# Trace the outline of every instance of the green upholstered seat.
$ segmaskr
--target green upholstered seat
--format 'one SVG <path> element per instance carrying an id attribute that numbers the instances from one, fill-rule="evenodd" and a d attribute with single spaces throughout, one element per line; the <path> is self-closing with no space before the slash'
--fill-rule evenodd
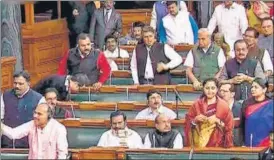
<path id="1" fill-rule="evenodd" d="M 147 159 L 153 160 L 151 159 L 158 160 L 175 159 L 188 159 L 188 154 L 186 153 L 176 153 L 172 154 L 162 153 L 146 153 L 130 152 L 126 152 L 126 160 L 149 160 Z"/>
<path id="2" fill-rule="evenodd" d="M 134 83 L 132 78 L 120 78 L 114 77 L 116 78 L 111 78 L 111 80 L 109 78 L 105 83 L 105 85 L 133 85 Z M 171 80 L 171 84 L 186 84 L 187 80 L 186 82 L 186 78 L 180 77 L 172 77 Z M 111 81 L 111 83 L 109 82 Z"/>
<path id="3" fill-rule="evenodd" d="M 28 159 L 28 153 L 15 153 L 17 152 L 11 153 L 6 153 L 1 151 L 1 159 L 6 159 L 21 160 Z"/>
<path id="4" fill-rule="evenodd" d="M 146 93 L 132 93 L 120 92 L 118 93 L 92 93 L 91 92 L 90 97 L 88 93 L 71 94 L 71 100 L 80 102 L 83 101 L 109 101 L 116 102 L 128 100 L 129 101 L 142 101 L 146 100 Z M 180 92 L 179 94 L 183 101 L 194 101 L 199 98 L 201 94 L 200 92 L 190 93 L 184 92 Z M 163 101 L 164 100 L 171 101 L 175 101 L 175 94 L 172 92 L 168 92 L 167 94 L 164 92 L 162 92 Z"/>
<path id="5" fill-rule="evenodd" d="M 225 160 L 235 157 L 240 158 L 248 160 L 252 159 L 256 160 L 254 159 L 261 159 L 258 157 L 260 157 L 258 153 L 237 153 L 233 152 L 235 153 L 194 153 L 193 155 L 193 159 L 203 159 L 207 160 L 209 159 L 213 160 L 214 159 L 218 160 L 223 159 L 227 159 Z"/>
<path id="6" fill-rule="evenodd" d="M 100 119 L 109 119 L 110 114 L 114 111 L 106 110 L 84 110 L 74 109 L 75 117 L 78 118 L 83 118 Z M 138 113 L 140 111 L 121 111 L 124 112 L 126 114 L 128 119 L 134 119 Z M 179 112 L 179 118 L 184 118 L 186 113 L 187 113 L 187 109 L 180 109 Z"/>
<path id="7" fill-rule="evenodd" d="M 69 148 L 88 148 L 92 146 L 97 146 L 98 143 L 101 136 L 104 132 L 108 130 L 107 128 L 97 126 L 99 127 L 67 127 L 67 131 L 68 145 Z"/>

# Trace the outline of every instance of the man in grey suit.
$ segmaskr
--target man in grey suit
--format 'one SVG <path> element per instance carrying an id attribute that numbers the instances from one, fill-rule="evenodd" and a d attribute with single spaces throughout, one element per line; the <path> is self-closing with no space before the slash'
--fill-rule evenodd
<path id="1" fill-rule="evenodd" d="M 95 45 L 95 47 L 100 49 L 103 50 L 104 48 L 104 40 L 105 36 L 109 34 L 113 34 L 118 37 L 121 34 L 122 30 L 122 20 L 121 16 L 114 8 L 114 4 L 113 0 L 106 0 L 104 3 L 103 8 L 96 10 L 92 16 L 90 27 L 90 36 L 92 41 L 94 41 Z"/>

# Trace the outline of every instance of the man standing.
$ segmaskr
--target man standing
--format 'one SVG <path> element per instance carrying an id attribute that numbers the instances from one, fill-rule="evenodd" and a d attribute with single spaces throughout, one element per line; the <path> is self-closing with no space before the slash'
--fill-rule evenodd
<path id="1" fill-rule="evenodd" d="M 142 43 L 142 30 L 145 25 L 143 22 L 139 21 L 132 23 L 132 26 L 130 34 L 128 34 L 124 37 L 120 38 L 119 41 L 121 45 L 136 45 Z"/>
<path id="2" fill-rule="evenodd" d="M 259 35 L 258 40 L 258 46 L 261 48 L 268 50 L 269 53 L 272 59 L 272 61 L 274 60 L 273 49 L 273 20 L 270 18 L 264 18 L 263 20 L 262 18 L 261 26 L 262 30 L 262 34 Z"/>
<path id="3" fill-rule="evenodd" d="M 93 45 L 90 39 L 88 34 L 81 33 L 78 37 L 78 46 L 74 48 L 70 49 L 67 61 L 67 67 L 69 76 L 70 75 L 74 75 L 78 73 L 82 73 L 86 74 L 90 81 L 88 85 L 92 85 L 96 88 L 94 89 L 99 89 L 105 82 L 109 77 L 110 73 L 110 69 L 111 70 L 106 58 L 103 53 L 99 51 L 94 49 L 92 46 Z"/>
<path id="4" fill-rule="evenodd" d="M 1 123 L 1 127 L 3 134 L 14 140 L 17 139 L 28 136 L 29 142 L 29 154 L 28 159 L 66 159 L 68 154 L 68 150 L 67 133 L 66 128 L 52 117 L 53 115 L 51 108 L 48 104 L 42 103 L 38 105 L 33 114 L 33 120 L 23 124 L 13 129 Z"/>
<path id="5" fill-rule="evenodd" d="M 249 26 L 245 32 L 244 36 L 244 40 L 245 40 L 248 46 L 248 57 L 254 59 L 255 59 L 260 62 L 262 67 L 264 71 L 265 76 L 268 77 L 272 75 L 273 73 L 273 65 L 269 54 L 267 50 L 258 47 L 257 42 L 259 34 L 254 28 L 250 27 Z"/>
<path id="6" fill-rule="evenodd" d="M 58 95 L 58 91 L 54 88 L 47 88 L 45 91 L 44 97 L 45 97 L 47 104 L 51 106 L 51 108 L 53 111 L 53 117 L 57 119 L 61 119 L 70 118 L 72 117 L 72 114 L 67 110 L 56 106 L 58 101 L 57 99 Z"/>
<path id="7" fill-rule="evenodd" d="M 166 3 L 169 14 L 166 15 L 163 19 L 163 25 L 166 33 L 167 43 L 171 45 L 184 44 L 194 44 L 194 35 L 197 35 L 197 30 L 193 30 L 191 22 L 189 17 L 189 12 L 185 11 L 179 11 L 179 8 L 177 4 L 178 1 L 167 1 Z"/>
<path id="8" fill-rule="evenodd" d="M 92 17 L 90 27 L 90 32 L 91 40 L 95 42 L 95 47 L 100 49 L 103 50 L 104 48 L 104 39 L 106 35 L 112 34 L 116 36 L 118 38 L 119 36 L 122 32 L 122 20 L 121 16 L 114 8 L 114 4 L 113 0 L 106 0 L 102 8 L 95 10 L 95 11 Z"/>
<path id="9" fill-rule="evenodd" d="M 16 127 L 22 124 L 31 120 L 32 118 L 33 112 L 38 104 L 45 102 L 45 100 L 43 96 L 30 88 L 30 77 L 28 73 L 24 71 L 19 71 L 21 72 L 16 72 L 13 76 L 14 80 L 13 85 L 13 89 L 7 91 L 3 93 L 3 95 L 1 98 L 1 120 L 3 120 L 5 124 L 6 124 L 12 127 Z M 28 147 L 27 139 L 26 138 L 11 142 L 13 141 L 10 140 L 6 138 L 8 137 L 3 136 L 2 138 L 2 142 L 1 146 L 5 148 L 9 148 L 14 147 L 24 148 Z"/>
<path id="10" fill-rule="evenodd" d="M 142 148 L 143 146 L 142 140 L 139 134 L 136 132 L 132 130 L 127 127 L 127 122 L 126 116 L 123 112 L 117 111 L 111 113 L 110 117 L 111 129 L 102 134 L 97 146 L 106 147 L 121 147 L 138 148 Z"/>
<path id="11" fill-rule="evenodd" d="M 190 50 L 188 54 L 184 63 L 185 64 L 183 65 L 187 67 L 186 73 L 187 71 L 187 75 L 193 84 L 194 88 L 198 90 L 202 89 L 202 83 L 205 79 L 212 78 L 217 78 L 219 77 L 226 60 L 226 58 L 222 49 L 218 46 L 215 43 L 211 42 L 211 35 L 207 28 L 201 28 L 198 32 L 198 46 L 194 46 L 192 50 Z"/>
<path id="12" fill-rule="evenodd" d="M 217 26 L 218 28 L 218 32 L 224 34 L 225 40 L 230 46 L 230 48 L 233 48 L 233 45 L 236 40 L 241 39 L 244 33 L 248 26 L 247 16 L 246 15 L 245 8 L 235 2 L 228 0 L 227 0 L 217 6 L 216 6 L 213 14 L 210 20 L 207 28 L 208 28 L 211 35 L 214 31 Z"/>
<path id="13" fill-rule="evenodd" d="M 159 114 L 155 119 L 155 127 L 156 129 L 146 135 L 144 144 L 144 148 L 165 148 L 182 149 L 183 147 L 183 139 L 181 134 L 176 130 L 172 130 L 171 127 L 171 123 L 169 118 L 164 114 Z"/>
<path id="14" fill-rule="evenodd" d="M 251 83 L 253 81 L 255 77 L 259 77 L 260 78 L 265 79 L 265 76 L 263 72 L 262 68 L 260 64 L 257 60 L 251 59 L 247 57 L 248 51 L 247 45 L 245 41 L 241 39 L 235 42 L 234 46 L 235 54 L 235 58 L 231 59 L 226 62 L 221 75 L 220 77 L 221 83 L 231 83 L 235 85 L 235 100 L 244 100 L 248 98 L 250 93 Z"/>
<path id="15" fill-rule="evenodd" d="M 106 48 L 108 48 L 104 51 L 105 57 L 106 57 L 108 61 L 112 71 L 117 70 L 118 70 L 118 66 L 117 65 L 113 59 L 114 58 L 129 58 L 129 55 L 127 51 L 123 49 L 119 48 L 119 46 L 117 44 L 118 39 L 113 35 L 107 35 L 105 38 Z"/>
<path id="16" fill-rule="evenodd" d="M 163 107 L 162 100 L 162 96 L 160 92 L 156 90 L 150 90 L 147 94 L 147 100 L 148 108 L 147 108 L 143 110 L 138 113 L 135 119 L 142 119 L 155 120 L 156 116 L 160 114 L 164 114 L 170 119 L 174 119 L 176 118 L 176 114 L 170 109 L 164 106 Z"/>
<path id="17" fill-rule="evenodd" d="M 182 63 L 182 57 L 176 52 L 169 45 L 156 42 L 155 34 L 155 30 L 149 26 L 145 26 L 142 33 L 144 44 L 138 44 L 134 50 L 133 53 L 130 65 L 134 84 L 170 84 L 171 78 L 169 70 L 174 68 L 178 66 Z"/>

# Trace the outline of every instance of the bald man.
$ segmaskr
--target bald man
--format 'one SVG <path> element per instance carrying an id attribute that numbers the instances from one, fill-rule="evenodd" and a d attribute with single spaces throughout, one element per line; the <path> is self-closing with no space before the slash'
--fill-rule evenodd
<path id="1" fill-rule="evenodd" d="M 53 118 L 53 112 L 50 106 L 46 103 L 40 103 L 36 108 L 33 115 L 33 120 L 23 124 L 15 128 L 11 128 L 1 123 L 2 133 L 11 139 L 15 140 L 16 139 L 20 139 L 28 135 L 29 145 L 29 154 L 28 159 L 66 159 L 68 154 L 67 132 L 65 127 Z"/>
<path id="2" fill-rule="evenodd" d="M 144 144 L 144 148 L 167 148 L 182 149 L 183 147 L 183 139 L 181 134 L 176 130 L 172 130 L 171 127 L 171 123 L 169 118 L 164 114 L 159 114 L 155 119 L 155 130 L 151 132 L 146 135 Z"/>

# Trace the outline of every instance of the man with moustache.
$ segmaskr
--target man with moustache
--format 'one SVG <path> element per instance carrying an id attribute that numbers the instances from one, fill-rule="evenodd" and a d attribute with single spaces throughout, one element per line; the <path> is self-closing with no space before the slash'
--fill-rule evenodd
<path id="1" fill-rule="evenodd" d="M 253 81 L 255 77 L 259 77 L 260 78 L 265 79 L 265 76 L 262 68 L 260 62 L 254 59 L 247 57 L 248 51 L 247 45 L 245 41 L 241 39 L 235 42 L 234 46 L 235 54 L 235 58 L 231 59 L 227 61 L 226 62 L 224 66 L 220 77 L 221 83 L 231 83 L 235 85 L 235 100 L 244 100 L 248 98 L 250 93 L 251 86 L 251 82 Z"/>
<path id="2" fill-rule="evenodd" d="M 142 35 L 144 43 L 142 44 L 138 44 L 134 50 L 133 53 L 130 65 L 134 84 L 170 84 L 171 82 L 170 70 L 178 66 L 182 63 L 182 57 L 172 48 L 169 45 L 156 42 L 156 34 L 153 28 L 149 26 L 145 26 L 143 29 Z"/>
<path id="3" fill-rule="evenodd" d="M 105 55 L 108 61 L 112 71 L 118 70 L 118 66 L 117 65 L 113 59 L 114 58 L 129 58 L 129 55 L 127 51 L 123 49 L 119 48 L 119 46 L 117 44 L 118 39 L 113 35 L 108 35 L 105 37 L 106 49 L 104 52 Z"/>
<path id="4" fill-rule="evenodd" d="M 13 76 L 14 80 L 13 81 L 13 89 L 5 91 L 2 96 L 1 99 L 1 120 L 6 124 L 12 127 L 16 127 L 31 120 L 32 118 L 33 112 L 38 104 L 45 102 L 45 100 L 43 96 L 30 88 L 30 77 L 28 73 L 24 71 L 18 71 L 20 72 L 16 72 Z M 24 148 L 28 147 L 27 138 L 25 138 L 14 141 L 9 140 L 6 136 L 2 136 L 2 140 L 1 145 L 4 148 L 10 148 L 14 147 L 19 148 Z"/>
<path id="5" fill-rule="evenodd" d="M 110 67 L 104 53 L 101 52 L 97 50 L 94 50 L 93 45 L 90 38 L 88 34 L 82 33 L 78 36 L 78 46 L 69 50 L 67 61 L 67 65 L 68 73 L 70 75 L 74 75 L 79 73 L 83 73 L 86 74 L 89 80 L 89 84 L 85 84 L 88 85 L 93 85 L 96 90 L 98 90 L 105 82 L 109 77 L 110 73 Z"/>
<path id="6" fill-rule="evenodd" d="M 57 119 L 61 119 L 70 118 L 72 117 L 72 114 L 67 110 L 63 108 L 57 106 L 58 100 L 57 100 L 58 95 L 58 91 L 54 88 L 47 88 L 45 91 L 44 96 L 46 101 L 49 106 L 50 104 L 52 111 L 53 109 L 53 117 Z"/>
<path id="7" fill-rule="evenodd" d="M 176 130 L 172 130 L 171 127 L 171 123 L 169 118 L 164 114 L 159 114 L 155 119 L 155 127 L 156 129 L 146 135 L 144 144 L 144 148 L 165 148 L 182 149 L 183 147 L 183 139 L 181 134 Z"/>
<path id="8" fill-rule="evenodd" d="M 121 45 L 136 45 L 142 43 L 142 30 L 145 25 L 144 23 L 140 21 L 137 21 L 132 24 L 132 28 L 130 33 L 124 37 L 120 38 L 119 41 Z"/>
<path id="9" fill-rule="evenodd" d="M 156 90 L 152 89 L 154 90 L 150 90 L 147 94 L 147 102 L 148 108 L 147 108 L 143 110 L 138 113 L 135 119 L 142 119 L 155 120 L 156 117 L 160 114 L 164 114 L 170 119 L 175 119 L 176 117 L 176 116 L 175 112 L 168 108 L 164 106 L 163 107 L 162 100 L 162 96 L 160 92 Z"/>
<path id="10" fill-rule="evenodd" d="M 261 48 L 268 50 L 269 53 L 271 58 L 272 58 L 272 62 L 274 60 L 273 47 L 273 19 L 269 18 L 264 18 L 263 20 L 262 18 L 261 24 L 262 34 L 259 35 L 258 40 L 258 46 Z"/>
<path id="11" fill-rule="evenodd" d="M 143 146 L 142 140 L 139 134 L 136 132 L 132 130 L 127 127 L 127 120 L 126 116 L 123 112 L 117 111 L 111 113 L 110 118 L 111 129 L 102 134 L 97 146 L 106 147 L 119 147 L 138 148 L 142 148 Z"/>
<path id="12" fill-rule="evenodd" d="M 53 112 L 50 106 L 46 103 L 40 103 L 36 108 L 33 114 L 33 120 L 23 124 L 15 128 L 11 128 L 8 126 L 1 123 L 2 134 L 7 136 L 13 140 L 28 136 L 29 144 L 29 154 L 28 159 L 66 159 L 68 154 L 67 132 L 65 127 L 53 118 Z"/>

